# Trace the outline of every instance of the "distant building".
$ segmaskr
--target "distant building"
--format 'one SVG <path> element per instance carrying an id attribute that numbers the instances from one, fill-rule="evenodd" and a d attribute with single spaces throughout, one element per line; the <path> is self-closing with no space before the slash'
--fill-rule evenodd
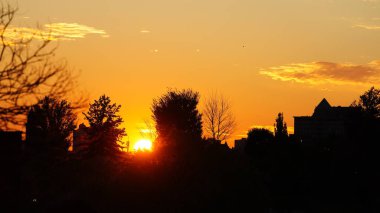
<path id="1" fill-rule="evenodd" d="M 242 139 L 235 140 L 234 149 L 235 150 L 241 153 L 244 153 L 246 145 L 247 145 L 247 140 L 246 138 L 242 138 Z"/>
<path id="2" fill-rule="evenodd" d="M 347 138 L 350 130 L 355 127 L 355 120 L 360 112 L 357 108 L 351 107 L 331 106 L 326 99 L 323 99 L 315 109 L 312 116 L 294 116 L 294 136 L 303 143 L 310 143 L 310 144 L 331 139 L 336 139 L 343 140 Z"/>

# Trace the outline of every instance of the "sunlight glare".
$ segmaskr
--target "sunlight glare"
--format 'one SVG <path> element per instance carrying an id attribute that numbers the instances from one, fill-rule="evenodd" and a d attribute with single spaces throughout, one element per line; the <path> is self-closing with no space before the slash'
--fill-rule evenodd
<path id="1" fill-rule="evenodd" d="M 138 141 L 137 141 L 134 146 L 134 150 L 137 151 L 151 151 L 152 149 L 152 144 L 151 140 L 147 139 L 142 139 Z"/>

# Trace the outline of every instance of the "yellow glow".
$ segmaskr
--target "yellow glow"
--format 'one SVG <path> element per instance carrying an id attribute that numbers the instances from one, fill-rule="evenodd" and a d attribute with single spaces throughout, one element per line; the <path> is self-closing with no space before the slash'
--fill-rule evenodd
<path id="1" fill-rule="evenodd" d="M 137 141 L 134 146 L 134 150 L 137 151 L 151 151 L 152 149 L 152 142 L 148 139 L 142 139 L 138 141 Z"/>

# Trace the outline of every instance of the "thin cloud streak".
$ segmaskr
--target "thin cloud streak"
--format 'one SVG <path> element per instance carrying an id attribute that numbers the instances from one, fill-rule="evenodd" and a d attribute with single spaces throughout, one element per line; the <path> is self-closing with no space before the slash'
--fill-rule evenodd
<path id="1" fill-rule="evenodd" d="M 45 24 L 42 29 L 31 28 L 25 27 L 10 27 L 4 32 L 4 37 L 10 40 L 26 39 L 30 39 L 51 40 L 55 41 L 58 40 L 74 40 L 84 38 L 88 35 L 92 34 L 99 35 L 104 38 L 108 38 L 110 36 L 103 30 L 88 26 L 76 23 L 64 23 L 60 22 L 62 23 L 57 23 Z"/>
<path id="2" fill-rule="evenodd" d="M 360 28 L 368 30 L 380 30 L 380 26 L 374 25 L 365 25 L 361 24 L 363 25 L 355 25 L 352 27 L 356 28 Z"/>
<path id="3" fill-rule="evenodd" d="M 150 33 L 150 31 L 148 30 L 141 30 L 140 33 Z"/>
<path id="4" fill-rule="evenodd" d="M 346 64 L 342 63 L 322 62 L 302 63 L 285 65 L 283 66 L 271 67 L 267 69 L 262 69 L 259 73 L 262 75 L 267 76 L 275 80 L 294 82 L 315 85 L 325 84 L 344 85 L 372 85 L 380 83 L 380 60 L 376 60 L 364 65 Z"/>
<path id="5" fill-rule="evenodd" d="M 373 3 L 379 2 L 379 0 L 361 0 L 362 2 Z"/>

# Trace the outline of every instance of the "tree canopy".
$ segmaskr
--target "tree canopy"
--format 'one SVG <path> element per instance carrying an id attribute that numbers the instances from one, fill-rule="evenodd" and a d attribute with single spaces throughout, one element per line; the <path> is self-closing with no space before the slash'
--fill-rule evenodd
<path id="1" fill-rule="evenodd" d="M 91 104 L 87 113 L 83 113 L 90 126 L 90 132 L 92 140 L 89 146 L 89 152 L 96 154 L 110 154 L 114 153 L 119 152 L 121 147 L 119 143 L 123 136 L 127 136 L 126 135 L 125 129 L 119 126 L 124 122 L 119 113 L 121 106 L 115 103 L 111 103 L 111 99 L 107 95 L 102 95 L 96 100 Z"/>
<path id="2" fill-rule="evenodd" d="M 27 139 L 31 144 L 36 145 L 40 148 L 43 147 L 52 147 L 63 151 L 67 151 L 72 144 L 72 136 L 73 132 L 76 127 L 75 123 L 77 118 L 76 114 L 73 111 L 70 104 L 65 100 L 59 100 L 46 96 L 46 97 L 31 107 L 28 114 L 27 131 Z"/>
<path id="3" fill-rule="evenodd" d="M 170 90 L 165 94 L 153 101 L 152 107 L 153 119 L 155 122 L 156 128 L 158 135 L 157 141 L 163 146 L 176 149 L 177 148 L 186 147 L 188 148 L 201 140 L 202 134 L 202 126 L 201 115 L 197 108 L 199 100 L 199 93 L 188 89 L 186 90 Z"/>
<path id="4" fill-rule="evenodd" d="M 250 141 L 257 143 L 258 143 L 265 142 L 263 143 L 269 142 L 273 142 L 274 137 L 273 132 L 270 131 L 270 130 L 263 128 L 254 128 L 250 130 L 249 129 L 247 140 Z"/>
<path id="5" fill-rule="evenodd" d="M 368 115 L 375 118 L 380 118 L 380 89 L 376 89 L 375 87 L 372 87 L 362 95 L 360 97 L 358 101 L 355 101 L 352 105 L 352 106 L 362 108 L 360 109 Z"/>

